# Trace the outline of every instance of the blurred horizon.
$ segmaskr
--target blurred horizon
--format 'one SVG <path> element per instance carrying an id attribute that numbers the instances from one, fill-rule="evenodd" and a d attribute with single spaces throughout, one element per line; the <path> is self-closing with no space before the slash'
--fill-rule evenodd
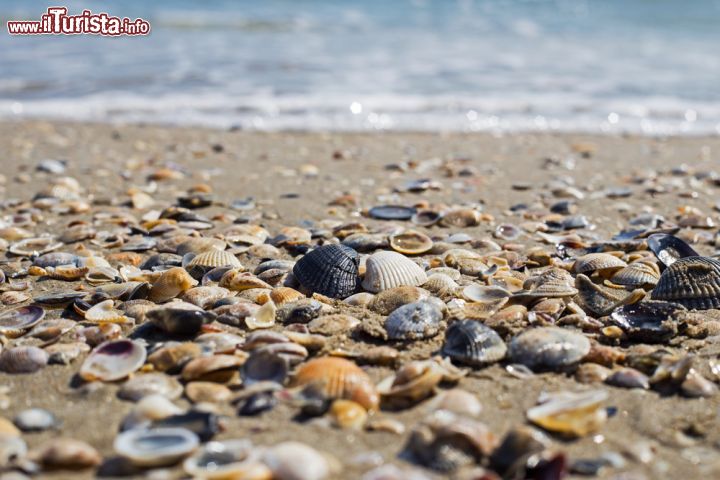
<path id="1" fill-rule="evenodd" d="M 652 135 L 720 134 L 720 53 L 720 0 L 699 0 L 685 4 L 670 0 L 475 0 L 448 1 L 424 0 L 345 2 L 328 0 L 292 1 L 90 1 L 52 2 L 5 0 L 0 5 L 4 33 L 0 38 L 0 118 L 46 118 L 109 122 L 140 122 L 267 130 L 360 130 L 628 132 Z M 86 10 L 151 21 L 152 33 L 146 37 L 105 38 L 88 35 L 20 37 L 7 34 L 6 20 L 38 20 L 50 5 L 65 4 L 74 15 Z"/>

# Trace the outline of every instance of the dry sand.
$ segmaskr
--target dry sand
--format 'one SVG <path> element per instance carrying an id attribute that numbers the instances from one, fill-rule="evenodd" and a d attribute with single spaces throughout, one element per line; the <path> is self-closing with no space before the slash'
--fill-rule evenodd
<path id="1" fill-rule="evenodd" d="M 127 200 L 126 189 L 145 180 L 136 174 L 123 184 L 115 173 L 129 161 L 175 162 L 191 174 L 171 188 L 208 182 L 221 202 L 253 196 L 267 215 L 263 222 L 271 232 L 279 225 L 347 216 L 346 209 L 328 206 L 329 200 L 343 193 L 355 192 L 364 208 L 386 202 L 377 195 L 387 195 L 408 178 L 432 177 L 443 185 L 442 191 L 399 194 L 397 202 L 411 204 L 424 199 L 449 203 L 481 202 L 497 222 L 518 220 L 507 215 L 510 205 L 535 200 L 549 180 L 556 176 L 572 177 L 580 189 L 600 191 L 609 186 L 626 185 L 633 172 L 654 169 L 666 170 L 684 163 L 698 170 L 719 169 L 720 138 L 650 138 L 547 134 L 520 135 L 381 133 L 370 134 L 312 133 L 252 133 L 183 128 L 26 122 L 0 124 L 3 199 L 27 199 L 45 183 L 44 176 L 33 171 L 38 161 L 48 158 L 69 160 L 68 175 L 76 177 L 98 201 Z M 556 439 L 556 444 L 572 458 L 594 458 L 607 451 L 623 452 L 631 446 L 649 442 L 657 451 L 647 465 L 630 459 L 624 468 L 604 470 L 602 476 L 609 478 L 720 478 L 720 395 L 710 399 L 688 399 L 676 395 L 663 397 L 654 392 L 607 387 L 611 394 L 608 403 L 619 410 L 598 435 L 569 442 Z M 60 431 L 23 435 L 31 447 L 57 435 L 87 440 L 109 458 L 119 422 L 132 405 L 115 398 L 116 384 L 75 390 L 69 386 L 81 360 L 69 366 L 50 366 L 33 375 L 0 375 L 0 385 L 9 387 L 10 406 L 0 414 L 8 418 L 28 407 L 45 407 L 63 420 Z M 250 437 L 256 444 L 272 444 L 285 439 L 299 439 L 344 460 L 347 469 L 337 478 L 357 478 L 371 467 L 361 454 L 374 451 L 388 461 L 403 464 L 397 457 L 406 437 L 385 433 L 353 433 L 292 420 L 296 410 L 282 405 L 257 418 L 239 418 L 228 405 L 229 427 L 219 438 Z M 557 374 L 539 374 L 529 380 L 512 378 L 498 365 L 475 372 L 459 384 L 478 395 L 484 407 L 480 419 L 501 437 L 512 426 L 524 422 L 524 411 L 534 404 L 540 392 L 580 388 L 574 379 Z M 639 185 L 629 185 L 635 193 L 630 199 L 578 199 L 579 212 L 591 218 L 600 237 L 616 232 L 644 207 L 673 219 L 680 206 L 691 205 L 711 214 L 720 190 L 702 183 L 692 196 L 685 190 L 651 196 Z M 466 157 L 479 176 L 445 178 L 436 170 L 401 174 L 385 169 L 388 163 Z M 426 408 L 422 405 L 388 415 L 404 422 L 409 430 Z M 588 159 L 574 151 L 573 144 L 594 144 L 595 151 Z M 479 237 L 491 234 L 495 225 L 487 224 L 466 231 Z M 298 172 L 306 164 L 317 166 L 318 176 L 305 176 Z M 47 231 L 59 231 L 69 218 L 61 218 L 46 226 Z M 378 381 L 389 371 L 375 366 L 368 371 Z M 174 192 L 165 189 L 154 196 L 171 201 Z M 528 182 L 528 191 L 512 190 L 512 183 Z M 548 158 L 559 159 L 560 166 L 547 168 Z M 707 350 L 717 359 L 718 344 Z M 700 245 L 701 253 L 711 253 L 713 248 Z M 69 473 L 58 473 L 54 478 L 70 478 Z M 17 181 L 28 173 L 29 184 Z M 573 169 L 562 166 L 572 159 Z M 208 211 L 229 211 L 218 206 Z M 335 152 L 344 152 L 338 160 Z"/>

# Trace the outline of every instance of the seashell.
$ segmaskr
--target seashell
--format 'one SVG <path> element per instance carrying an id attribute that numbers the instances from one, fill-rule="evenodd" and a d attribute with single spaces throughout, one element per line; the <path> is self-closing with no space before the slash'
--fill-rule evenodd
<path id="1" fill-rule="evenodd" d="M 497 439 L 487 426 L 475 420 L 458 416 L 449 411 L 438 410 L 418 424 L 412 432 L 408 441 L 406 448 L 413 458 L 426 467 L 443 472 L 453 471 L 461 467 L 478 463 L 490 455 L 497 445 Z"/>
<path id="2" fill-rule="evenodd" d="M 59 238 L 60 241 L 67 244 L 73 243 L 93 238 L 96 234 L 96 230 L 91 225 L 83 223 L 78 223 L 65 229 Z"/>
<path id="3" fill-rule="evenodd" d="M 192 278 L 186 270 L 180 267 L 173 267 L 163 273 L 157 281 L 153 284 L 149 294 L 148 299 L 156 303 L 161 303 L 176 297 L 185 291 L 197 285 L 198 281 Z"/>
<path id="4" fill-rule="evenodd" d="M 445 340 L 441 353 L 460 363 L 475 366 L 480 366 L 499 361 L 505 357 L 507 348 L 501 337 L 493 330 L 480 322 L 469 320 L 459 320 L 451 323 L 445 335 Z"/>
<path id="5" fill-rule="evenodd" d="M 353 294 L 358 288 L 359 281 L 358 272 L 359 260 L 357 252 L 343 245 L 330 244 L 314 249 L 299 260 L 293 268 L 293 274 L 303 287 L 310 291 L 332 298 L 345 298 Z"/>
<path id="6" fill-rule="evenodd" d="M 226 247 L 226 242 L 220 239 L 211 237 L 186 237 L 178 239 L 181 241 L 174 248 L 174 253 L 181 256 L 191 253 L 198 255 L 204 252 L 213 250 L 220 251 L 224 251 Z"/>
<path id="7" fill-rule="evenodd" d="M 141 467 L 155 467 L 173 465 L 192 453 L 200 444 L 198 437 L 195 433 L 183 428 L 158 428 L 150 430 L 134 429 L 119 434 L 114 441 L 114 449 L 121 456 L 128 459 L 133 465 Z"/>
<path id="8" fill-rule="evenodd" d="M 126 301 L 147 298 L 151 289 L 150 284 L 146 282 L 136 281 L 129 281 L 129 282 L 106 284 L 95 289 L 95 295 L 101 296 L 103 298 L 108 298 Z"/>
<path id="9" fill-rule="evenodd" d="M 201 272 L 201 275 L 214 268 L 221 267 L 229 267 L 238 269 L 242 269 L 243 267 L 237 257 L 227 250 L 210 249 L 196 255 L 185 265 L 183 265 L 189 272 L 193 273 L 194 270 Z"/>
<path id="10" fill-rule="evenodd" d="M 171 343 L 160 348 L 148 356 L 148 362 L 153 366 L 155 370 L 163 372 L 173 370 L 178 370 L 191 360 L 198 357 L 203 353 L 201 346 L 195 343 L 185 342 L 183 343 Z"/>
<path id="11" fill-rule="evenodd" d="M 120 426 L 121 432 L 133 428 L 146 428 L 151 425 L 151 422 L 159 420 L 184 412 L 167 398 L 158 394 L 151 394 L 141 398 L 135 405 L 130 412 L 123 419 Z"/>
<path id="12" fill-rule="evenodd" d="M 24 432 L 38 432 L 50 429 L 55 427 L 58 425 L 58 421 L 52 413 L 46 410 L 39 408 L 32 408 L 21 411 L 14 417 L 13 422 L 18 428 Z"/>
<path id="13" fill-rule="evenodd" d="M 672 317 L 676 312 L 686 309 L 678 304 L 660 301 L 644 301 L 619 307 L 611 313 L 610 318 L 612 324 L 619 326 L 628 337 L 632 340 L 648 343 L 663 343 L 676 335 L 678 330 L 677 323 Z"/>
<path id="14" fill-rule="evenodd" d="M 282 251 L 276 247 L 272 245 L 268 244 L 262 244 L 258 245 L 254 245 L 250 246 L 246 252 L 248 256 L 263 259 L 279 259 L 282 255 Z"/>
<path id="15" fill-rule="evenodd" d="M 713 258 L 692 256 L 691 257 L 681 258 L 669 265 L 662 274 L 657 284 L 651 293 L 651 298 L 655 300 L 661 300 L 680 304 L 689 309 L 703 310 L 720 308 L 720 261 Z"/>
<path id="16" fill-rule="evenodd" d="M 184 301 L 196 305 L 201 308 L 205 309 L 210 307 L 219 300 L 233 295 L 228 289 L 217 286 L 198 286 L 185 291 L 180 298 Z"/>
<path id="17" fill-rule="evenodd" d="M 76 291 L 67 291 L 63 290 L 61 291 L 53 291 L 41 294 L 33 299 L 35 303 L 51 306 L 61 306 L 69 304 L 75 300 L 86 296 L 88 292 Z"/>
<path id="18" fill-rule="evenodd" d="M 32 328 L 27 334 L 28 337 L 38 338 L 45 341 L 53 340 L 65 333 L 66 333 L 77 326 L 77 324 L 74 320 L 58 318 L 60 319 L 47 319 L 43 320 Z"/>
<path id="19" fill-rule="evenodd" d="M 272 477 L 281 480 L 322 480 L 330 476 L 330 466 L 324 456 L 308 445 L 299 442 L 287 441 L 275 445 L 262 452 L 262 462 L 272 471 Z"/>
<path id="20" fill-rule="evenodd" d="M 40 348 L 31 346 L 18 346 L 3 350 L 0 354 L 0 371 L 13 374 L 18 373 L 33 373 L 41 369 L 46 366 L 49 360 L 49 354 L 44 350 Z"/>
<path id="21" fill-rule="evenodd" d="M 334 425 L 344 429 L 353 429 L 358 430 L 362 429 L 365 424 L 368 417 L 367 412 L 363 407 L 355 402 L 349 400 L 337 399 L 331 405 L 329 411 L 330 416 Z"/>
<path id="22" fill-rule="evenodd" d="M 31 299 L 30 295 L 24 292 L 16 291 L 7 291 L 0 294 L 0 301 L 5 305 L 14 305 L 25 302 Z"/>
<path id="23" fill-rule="evenodd" d="M 117 323 L 121 324 L 126 323 L 132 323 L 132 320 L 126 316 L 120 311 L 114 308 L 114 300 L 110 299 L 96 304 L 86 311 L 84 318 L 86 322 L 101 323 Z"/>
<path id="24" fill-rule="evenodd" d="M 423 233 L 412 230 L 407 230 L 406 232 L 389 236 L 389 244 L 392 249 L 402 254 L 411 255 L 417 255 L 427 252 L 432 249 L 433 245 L 432 239 Z"/>
<path id="25" fill-rule="evenodd" d="M 148 237 L 143 237 L 137 239 L 131 240 L 124 244 L 120 249 L 123 252 L 143 252 L 155 248 L 157 244 L 156 240 L 152 238 Z"/>
<path id="26" fill-rule="evenodd" d="M 608 397 L 608 393 L 603 390 L 593 390 L 577 393 L 561 392 L 550 395 L 539 405 L 527 410 L 527 418 L 533 423 L 547 430 L 571 437 L 582 437 L 599 430 L 607 419 L 607 411 L 600 406 Z"/>
<path id="27" fill-rule="evenodd" d="M 384 324 L 389 340 L 418 340 L 435 337 L 439 332 L 443 316 L 441 311 L 433 304 L 425 301 L 421 301 L 404 305 L 393 311 L 387 318 Z"/>
<path id="28" fill-rule="evenodd" d="M 392 288 L 383 291 L 374 296 L 368 307 L 373 311 L 382 315 L 388 315 L 401 306 L 406 304 L 424 300 L 430 297 L 429 292 L 419 287 L 404 286 Z"/>
<path id="29" fill-rule="evenodd" d="M 221 429 L 220 419 L 218 415 L 212 412 L 208 412 L 197 410 L 191 410 L 188 412 L 174 414 L 152 422 L 150 429 L 165 428 L 184 428 L 196 434 L 201 442 L 206 442 L 216 435 Z"/>
<path id="30" fill-rule="evenodd" d="M 85 342 L 70 342 L 68 343 L 54 343 L 45 347 L 45 350 L 49 355 L 48 363 L 57 364 L 68 365 L 82 354 L 89 352 L 90 348 Z"/>
<path id="31" fill-rule="evenodd" d="M 685 242 L 679 238 L 672 235 L 661 233 L 649 235 L 647 240 L 648 246 L 658 259 L 665 267 L 669 267 L 676 261 L 682 258 L 699 256 L 695 250 Z"/>
<path id="32" fill-rule="evenodd" d="M 523 468 L 527 459 L 547 449 L 551 444 L 550 439 L 541 432 L 533 428 L 526 426 L 519 426 L 511 429 L 506 435 L 501 443 L 493 453 L 490 459 L 490 464 L 495 471 L 507 474 L 513 472 L 513 466 L 517 467 L 519 462 Z"/>
<path id="33" fill-rule="evenodd" d="M 355 233 L 346 237 L 342 240 L 342 244 L 359 252 L 367 252 L 389 247 L 388 237 L 384 234 Z"/>
<path id="34" fill-rule="evenodd" d="M 574 268 L 575 273 L 591 273 L 597 271 L 603 272 L 608 270 L 613 271 L 619 270 L 627 266 L 625 262 L 616 256 L 605 253 L 590 253 L 579 258 L 575 261 Z"/>
<path id="35" fill-rule="evenodd" d="M 629 292 L 624 289 L 614 288 L 610 288 L 595 284 L 586 275 L 580 274 L 576 277 L 576 286 L 578 293 L 574 300 L 585 312 L 598 317 L 604 316 L 609 314 L 616 308 L 622 305 L 635 303 L 645 297 L 645 290 L 639 289 Z"/>
<path id="36" fill-rule="evenodd" d="M 348 297 L 343 300 L 343 303 L 354 306 L 368 306 L 372 301 L 375 297 L 374 295 L 368 292 L 359 292 Z"/>
<path id="37" fill-rule="evenodd" d="M 575 280 L 569 272 L 560 268 L 553 267 L 526 282 L 532 288 L 529 290 L 524 290 L 514 294 L 514 298 L 520 299 L 555 298 L 570 297 L 575 295 L 579 292 L 575 287 Z"/>
<path id="38" fill-rule="evenodd" d="M 518 239 L 522 235 L 522 230 L 516 226 L 511 224 L 500 224 L 495 230 L 494 235 L 496 238 L 509 241 L 513 241 Z"/>
<path id="39" fill-rule="evenodd" d="M 261 307 L 253 303 L 246 301 L 238 301 L 237 303 L 227 304 L 217 307 L 214 311 L 218 316 L 218 321 L 225 324 L 238 327 L 245 324 L 244 323 L 245 318 L 255 314 Z"/>
<path id="40" fill-rule="evenodd" d="M 649 380 L 647 376 L 641 372 L 635 369 L 626 367 L 615 371 L 604 380 L 606 384 L 622 388 L 638 388 L 646 390 L 650 388 Z"/>
<path id="41" fill-rule="evenodd" d="M 443 215 L 439 212 L 434 210 L 426 209 L 419 209 L 411 218 L 411 222 L 415 224 L 420 226 L 427 227 L 431 226 L 438 222 Z"/>
<path id="42" fill-rule="evenodd" d="M 245 317 L 245 323 L 250 330 L 269 328 L 271 328 L 275 323 L 277 308 L 271 299 L 251 315 Z"/>
<path id="43" fill-rule="evenodd" d="M 88 273 L 89 269 L 88 267 L 78 267 L 66 265 L 67 266 L 50 267 L 46 268 L 45 271 L 47 276 L 53 279 L 67 281 L 75 281 L 81 279 Z"/>
<path id="44" fill-rule="evenodd" d="M 287 260 L 272 259 L 274 260 L 268 260 L 261 263 L 257 266 L 253 272 L 256 276 L 266 271 L 274 269 L 282 270 L 287 272 L 291 272 L 296 262 Z"/>
<path id="45" fill-rule="evenodd" d="M 584 363 L 580 365 L 575 373 L 575 380 L 581 383 L 595 383 L 604 382 L 606 378 L 613 374 L 611 369 L 595 363 Z"/>
<path id="46" fill-rule="evenodd" d="M 176 302 L 172 302 L 167 308 L 161 307 L 152 309 L 146 312 L 145 316 L 147 320 L 164 332 L 176 335 L 194 335 L 201 331 L 203 326 L 214 321 L 217 317 L 215 313 L 202 310 L 194 305 L 186 304 L 195 308 L 184 308 L 180 305 L 176 306 Z"/>
<path id="47" fill-rule="evenodd" d="M 426 398 L 434 393 L 438 384 L 451 374 L 444 363 L 435 359 L 410 362 L 402 366 L 396 373 L 382 380 L 377 387 L 378 391 L 382 396 L 384 406 L 399 407 L 406 407 Z"/>
<path id="48" fill-rule="evenodd" d="M 449 390 L 445 390 L 438 394 L 437 397 L 427 403 L 430 411 L 441 410 L 449 411 L 459 415 L 463 415 L 476 417 L 479 416 L 482 410 L 482 405 L 478 399 L 477 396 L 465 390 L 458 388 L 454 388 Z"/>
<path id="49" fill-rule="evenodd" d="M 287 303 L 291 303 L 306 297 L 303 294 L 294 289 L 287 287 L 276 287 L 271 291 L 270 295 L 270 299 L 277 305 L 282 305 Z"/>
<path id="50" fill-rule="evenodd" d="M 642 288 L 656 285 L 660 276 L 658 265 L 652 262 L 637 261 L 630 264 L 626 267 L 620 270 L 611 277 L 611 281 L 615 284 L 629 287 Z"/>
<path id="51" fill-rule="evenodd" d="M 78 470 L 97 467 L 102 463 L 102 455 L 92 446 L 82 441 L 68 438 L 55 438 L 41 446 L 36 456 L 40 464 L 47 470 L 58 469 Z"/>
<path id="52" fill-rule="evenodd" d="M 226 383 L 235 377 L 242 362 L 240 358 L 233 355 L 216 354 L 216 355 L 194 358 L 187 363 L 183 368 L 181 373 L 182 379 L 188 382 L 198 380 L 207 381 L 211 381 L 219 383 Z"/>
<path id="53" fill-rule="evenodd" d="M 427 281 L 421 285 L 423 288 L 438 296 L 443 297 L 455 291 L 460 286 L 451 277 L 443 273 L 436 273 L 429 275 Z"/>
<path id="54" fill-rule="evenodd" d="M 256 480 L 268 480 L 273 477 L 270 469 L 261 461 L 260 457 L 262 450 L 252 445 L 250 440 L 227 440 L 219 442 L 213 441 L 201 446 L 199 450 L 183 462 L 183 467 L 186 473 L 194 478 L 209 480 L 226 480 L 233 479 Z"/>
<path id="55" fill-rule="evenodd" d="M 447 267 L 437 267 L 429 269 L 426 273 L 428 276 L 435 274 L 443 274 L 451 278 L 453 281 L 458 282 L 462 279 L 462 274 L 457 270 L 453 268 Z"/>
<path id="56" fill-rule="evenodd" d="M 195 403 L 224 403 L 229 402 L 232 397 L 232 393 L 230 389 L 221 384 L 211 382 L 196 381 L 188 383 L 185 387 L 185 394 L 189 400 Z"/>
<path id="57" fill-rule="evenodd" d="M 51 253 L 47 253 L 39 256 L 33 260 L 33 265 L 45 269 L 49 267 L 68 266 L 78 266 L 79 257 L 74 254 L 66 252 L 53 252 Z"/>
<path id="58" fill-rule="evenodd" d="M 372 218 L 380 220 L 409 220 L 416 212 L 415 208 L 393 205 L 382 205 L 371 208 L 368 212 L 368 215 Z"/>
<path id="59" fill-rule="evenodd" d="M 365 290 L 375 293 L 399 286 L 415 286 L 423 284 L 427 279 L 424 271 L 416 263 L 404 256 L 396 252 L 384 251 L 379 251 L 370 256 L 367 260 L 365 276 L 362 285 Z"/>
<path id="60" fill-rule="evenodd" d="M 200 283 L 202 286 L 206 286 L 216 283 L 220 282 L 222 278 L 225 274 L 233 269 L 229 267 L 217 267 L 204 274 L 202 278 Z"/>
<path id="61" fill-rule="evenodd" d="M 146 357 L 146 349 L 140 344 L 130 340 L 117 340 L 104 343 L 100 345 L 90 353 L 84 362 L 79 372 L 80 377 L 87 381 L 112 381 L 119 380 L 126 377 L 140 368 L 145 363 Z"/>
<path id="62" fill-rule="evenodd" d="M 354 401 L 358 403 L 368 410 L 378 410 L 379 396 L 375 386 L 365 372 L 352 362 L 345 359 L 333 357 L 319 357 L 305 363 L 298 368 L 291 382 L 291 386 L 295 387 L 312 385 L 321 389 L 328 398 L 341 398 Z"/>
<path id="63" fill-rule="evenodd" d="M 206 333 L 195 338 L 194 342 L 199 345 L 205 346 L 215 353 L 233 353 L 244 341 L 243 337 L 227 332 L 223 332 L 221 333 Z"/>
<path id="64" fill-rule="evenodd" d="M 468 208 L 460 208 L 448 211 L 444 213 L 439 222 L 441 226 L 448 227 L 466 228 L 471 227 L 478 226 L 482 220 L 482 216 L 480 212 L 474 209 Z"/>
<path id="65" fill-rule="evenodd" d="M 135 376 L 124 383 L 119 389 L 117 394 L 119 398 L 131 401 L 136 402 L 150 395 L 160 395 L 168 399 L 173 400 L 179 398 L 183 391 L 182 385 L 173 377 L 160 373 L 148 373 Z"/>
<path id="66" fill-rule="evenodd" d="M 219 285 L 233 291 L 242 291 L 261 288 L 266 289 L 273 288 L 268 284 L 261 280 L 254 275 L 247 272 L 242 272 L 237 269 L 232 269 L 223 274 L 221 279 Z"/>
<path id="67" fill-rule="evenodd" d="M 282 385 L 287 377 L 289 369 L 287 360 L 282 356 L 273 354 L 266 350 L 259 349 L 252 352 L 241 368 L 241 376 L 243 380 L 243 385 L 248 386 L 262 382 L 274 382 Z"/>
<path id="68" fill-rule="evenodd" d="M 50 236 L 44 237 L 26 238 L 14 243 L 9 246 L 8 251 L 13 254 L 18 256 L 31 257 L 42 255 L 58 249 L 62 247 L 64 243 L 56 241 L 54 237 Z"/>
<path id="69" fill-rule="evenodd" d="M 509 355 L 513 362 L 522 364 L 534 370 L 543 369 L 557 369 L 578 363 L 590 350 L 590 341 L 582 334 L 558 327 L 540 327 L 527 330 L 512 339 L 509 349 Z"/>
<path id="70" fill-rule="evenodd" d="M 40 322 L 44 318 L 45 312 L 42 307 L 30 305 L 8 310 L 0 314 L 0 334 L 10 338 L 14 338 L 22 335 L 28 330 Z"/>
<path id="71" fill-rule="evenodd" d="M 84 277 L 86 281 L 92 285 L 98 285 L 111 282 L 121 281 L 122 279 L 119 271 L 111 267 L 93 267 L 88 269 Z"/>
<path id="72" fill-rule="evenodd" d="M 459 262 L 464 259 L 482 260 L 482 256 L 478 253 L 474 251 L 465 249 L 457 248 L 453 248 L 446 251 L 445 252 L 442 257 L 443 263 L 448 267 L 456 269 L 459 267 Z"/>

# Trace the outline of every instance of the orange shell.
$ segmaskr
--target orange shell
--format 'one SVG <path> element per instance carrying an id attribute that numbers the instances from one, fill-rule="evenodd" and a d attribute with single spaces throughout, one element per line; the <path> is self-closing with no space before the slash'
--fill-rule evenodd
<path id="1" fill-rule="evenodd" d="M 324 394 L 331 398 L 340 398 L 355 401 L 368 410 L 378 410 L 379 402 L 379 395 L 374 384 L 366 373 L 354 363 L 346 359 L 335 357 L 321 357 L 311 360 L 299 367 L 292 381 L 290 386 L 303 386 L 311 384 L 317 384 L 323 387 Z"/>
<path id="2" fill-rule="evenodd" d="M 197 280 L 193 279 L 187 271 L 181 267 L 174 267 L 162 273 L 160 277 L 153 285 L 148 298 L 151 301 L 158 303 L 166 301 L 174 298 L 184 291 L 198 284 Z"/>

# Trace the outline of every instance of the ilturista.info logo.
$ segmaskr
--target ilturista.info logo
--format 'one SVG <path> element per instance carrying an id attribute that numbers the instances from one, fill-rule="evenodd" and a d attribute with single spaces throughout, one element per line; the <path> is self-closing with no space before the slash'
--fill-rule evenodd
<path id="1" fill-rule="evenodd" d="M 39 21 L 7 21 L 8 33 L 12 35 L 71 35 L 86 34 L 108 36 L 120 36 L 149 35 L 151 28 L 149 22 L 141 18 L 134 19 L 115 17 L 103 12 L 99 13 L 93 13 L 88 9 L 77 15 L 68 15 L 67 7 L 58 6 L 48 8 L 46 13 L 42 15 Z"/>

